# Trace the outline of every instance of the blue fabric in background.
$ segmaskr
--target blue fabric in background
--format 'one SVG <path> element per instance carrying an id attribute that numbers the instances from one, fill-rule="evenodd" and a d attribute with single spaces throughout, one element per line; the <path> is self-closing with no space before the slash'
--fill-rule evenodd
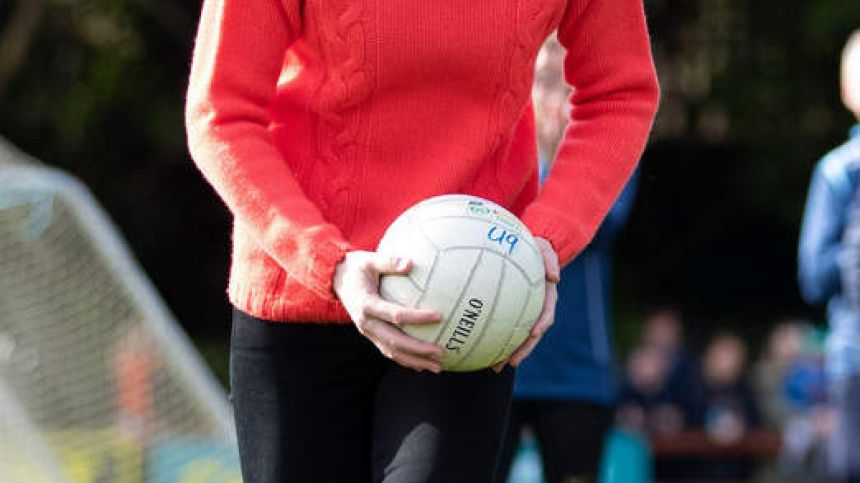
<path id="1" fill-rule="evenodd" d="M 179 438 L 156 444 L 149 455 L 147 468 L 149 472 L 147 480 L 153 483 L 241 483 L 242 479 L 238 454 L 235 444 L 230 445 L 220 441 L 214 441 L 201 438 Z"/>
<path id="2" fill-rule="evenodd" d="M 843 298 L 840 275 L 840 257 L 842 250 L 842 238 L 851 204 L 860 182 L 860 124 L 851 130 L 849 141 L 824 156 L 817 165 L 813 174 L 808 193 L 799 243 L 798 270 L 801 293 L 807 302 L 813 304 L 828 303 L 828 318 L 830 330 L 826 346 L 826 359 L 829 375 L 835 379 L 841 379 L 854 374 L 860 374 L 860 322 Z"/>
<path id="3" fill-rule="evenodd" d="M 562 269 L 555 323 L 543 337 L 538 346 L 517 370 L 514 399 L 559 399 L 583 401 L 606 405 L 613 404 L 616 395 L 612 343 L 610 277 L 611 271 L 610 254 L 612 243 L 626 221 L 633 204 L 638 178 L 638 170 L 628 183 L 607 216 L 590 245 L 568 265 Z"/>

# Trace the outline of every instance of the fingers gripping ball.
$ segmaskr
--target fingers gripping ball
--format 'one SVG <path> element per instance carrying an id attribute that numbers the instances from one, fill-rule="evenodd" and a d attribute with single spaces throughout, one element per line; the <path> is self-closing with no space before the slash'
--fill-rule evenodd
<path id="1" fill-rule="evenodd" d="M 515 216 L 495 203 L 476 197 L 464 195 L 444 195 L 423 201 L 405 211 L 393 222 L 384 235 L 377 250 L 380 254 L 413 260 L 413 267 L 408 276 L 388 275 L 381 278 L 380 293 L 383 298 L 407 307 L 436 310 L 443 315 L 442 323 L 426 325 L 404 325 L 404 330 L 413 337 L 440 345 L 446 350 L 441 364 L 445 371 L 470 371 L 485 368 L 504 360 L 525 340 L 534 322 L 540 314 L 545 294 L 545 272 L 541 255 L 530 232 Z"/>

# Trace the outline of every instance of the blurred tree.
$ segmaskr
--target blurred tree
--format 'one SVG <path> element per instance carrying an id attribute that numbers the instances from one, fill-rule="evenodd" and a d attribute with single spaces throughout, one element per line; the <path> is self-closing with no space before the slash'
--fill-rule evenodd
<path id="1" fill-rule="evenodd" d="M 764 325 L 783 313 L 817 314 L 800 304 L 795 281 L 795 247 L 810 169 L 822 154 L 845 139 L 854 120 L 840 105 L 838 86 L 838 56 L 849 33 L 860 26 L 860 3 L 837 0 L 800 1 L 748 0 L 646 0 L 664 99 L 645 160 L 640 199 L 630 227 L 619 248 L 620 300 L 630 314 L 653 302 L 675 300 L 706 321 L 727 317 Z"/>
<path id="2" fill-rule="evenodd" d="M 44 11 L 42 0 L 32 0 L 27 2 L 21 1 L 17 2 L 0 36 L 0 93 L 4 90 L 10 79 L 18 72 L 25 60 L 31 44 L 32 38 Z"/>
<path id="3" fill-rule="evenodd" d="M 187 70 L 199 6 L 199 1 L 133 0 L 0 0 L 0 133 L 43 161 L 70 171 L 88 184 L 122 229 L 145 268 L 180 319 L 195 336 L 225 338 L 228 328 L 228 308 L 224 292 L 229 254 L 228 215 L 187 157 L 182 114 Z"/>

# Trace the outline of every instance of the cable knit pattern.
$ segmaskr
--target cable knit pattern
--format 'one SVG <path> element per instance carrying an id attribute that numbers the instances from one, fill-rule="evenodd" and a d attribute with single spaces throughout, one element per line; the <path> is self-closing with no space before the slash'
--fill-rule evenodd
<path id="1" fill-rule="evenodd" d="M 516 8 L 517 19 L 510 64 L 508 82 L 501 84 L 503 88 L 498 101 L 498 114 L 494 117 L 497 122 L 494 150 L 506 149 L 513 138 L 511 131 L 527 106 L 531 92 L 536 58 L 540 48 L 547 36 L 558 23 L 564 6 L 561 2 L 552 3 L 530 0 L 518 0 Z M 505 170 L 511 167 L 497 161 L 494 169 L 496 186 L 504 186 Z M 505 194 L 500 194 L 499 199 L 506 200 Z"/>
<path id="2" fill-rule="evenodd" d="M 558 17 L 563 11 L 559 8 L 547 8 L 547 3 L 538 1 L 524 1 L 520 0 L 515 31 L 515 47 L 512 54 L 511 65 L 507 87 L 500 101 L 501 114 L 499 118 L 498 141 L 510 138 L 510 131 L 512 127 L 510 120 L 518 119 L 531 92 L 535 61 L 540 47 L 554 26 L 558 24 Z"/>
<path id="3" fill-rule="evenodd" d="M 364 2 L 350 2 L 342 13 L 335 13 L 332 23 L 320 23 L 322 50 L 329 67 L 326 80 L 320 91 L 320 110 L 318 151 L 320 160 L 330 169 L 317 170 L 310 189 L 323 194 L 318 201 L 325 212 L 343 214 L 329 221 L 339 225 L 345 234 L 349 234 L 355 218 L 354 211 L 356 207 L 355 191 L 349 189 L 350 185 L 360 184 L 359 169 L 361 163 L 348 159 L 357 155 L 355 151 L 359 137 L 359 130 L 362 125 L 362 103 L 371 95 L 372 77 L 365 62 L 366 40 L 364 29 Z M 330 13 L 335 9 L 326 9 L 326 4 L 321 2 L 320 12 Z M 331 210 L 338 206 L 341 210 Z"/>
<path id="4" fill-rule="evenodd" d="M 536 235 L 548 239 L 566 262 L 586 245 L 635 166 L 644 145 L 655 111 L 658 92 L 641 0 L 498 0 L 488 3 L 409 0 L 205 0 L 192 65 L 186 110 L 189 147 L 194 161 L 234 215 L 233 258 L 228 292 L 231 303 L 254 316 L 277 321 L 346 322 L 349 318 L 332 291 L 333 272 L 348 250 L 373 250 L 386 227 L 402 210 L 427 197 L 447 193 L 469 193 L 494 200 L 516 212 Z M 574 88 L 571 124 L 543 191 L 538 195 L 534 125 L 529 99 L 535 57 L 546 36 L 555 28 L 567 52 L 565 75 Z"/>

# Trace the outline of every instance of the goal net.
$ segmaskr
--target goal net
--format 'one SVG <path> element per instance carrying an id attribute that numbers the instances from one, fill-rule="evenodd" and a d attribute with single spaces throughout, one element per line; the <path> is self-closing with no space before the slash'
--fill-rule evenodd
<path id="1" fill-rule="evenodd" d="M 89 192 L 73 177 L 35 162 L 0 138 L 0 483 L 168 483 L 236 483 L 241 482 L 227 398 L 135 262 L 128 249 Z"/>

